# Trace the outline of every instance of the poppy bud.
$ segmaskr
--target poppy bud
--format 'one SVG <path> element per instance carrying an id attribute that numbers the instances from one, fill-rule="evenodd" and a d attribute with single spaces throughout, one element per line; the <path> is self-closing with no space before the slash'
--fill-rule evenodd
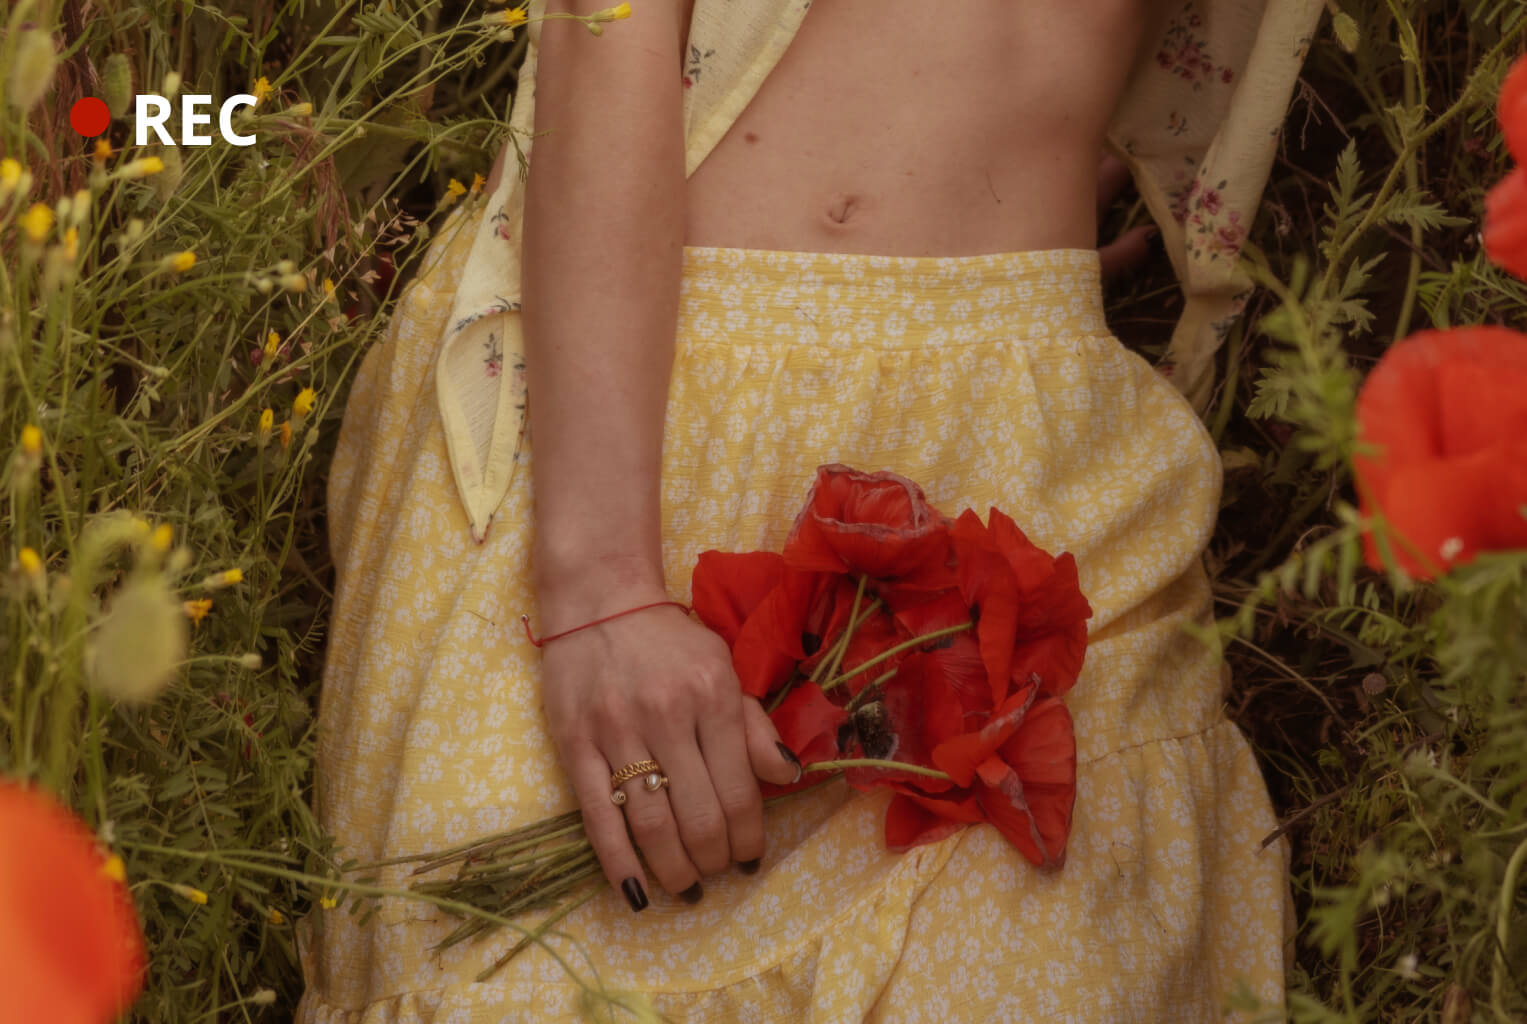
<path id="1" fill-rule="evenodd" d="M 103 71 L 103 96 L 112 118 L 120 118 L 126 115 L 133 98 L 132 75 L 127 55 L 118 52 L 107 59 Z"/>
<path id="2" fill-rule="evenodd" d="M 178 188 L 184 176 L 183 164 L 177 146 L 161 147 L 163 172 L 154 177 L 154 189 L 161 201 L 168 201 Z"/>
<path id="3" fill-rule="evenodd" d="M 172 681 L 186 653 L 188 641 L 187 621 L 179 603 L 161 576 L 156 575 L 129 581 L 118 590 L 94 635 L 87 657 L 90 682 L 109 697 L 128 702 L 142 702 L 152 699 Z"/>
<path id="4" fill-rule="evenodd" d="M 21 33 L 17 43 L 8 85 L 8 96 L 11 103 L 25 113 L 39 102 L 51 86 L 56 66 L 56 58 L 51 34 L 38 29 L 28 29 Z"/>

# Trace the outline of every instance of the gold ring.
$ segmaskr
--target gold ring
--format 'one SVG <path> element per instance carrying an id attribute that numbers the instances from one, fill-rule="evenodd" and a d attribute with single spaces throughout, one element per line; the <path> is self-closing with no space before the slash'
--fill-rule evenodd
<path id="1" fill-rule="evenodd" d="M 627 796 L 621 787 L 630 780 L 645 775 L 643 783 L 648 790 L 654 792 L 669 785 L 668 777 L 663 773 L 659 764 L 651 758 L 628 763 L 610 776 L 611 790 L 611 801 L 619 806 L 626 802 Z"/>

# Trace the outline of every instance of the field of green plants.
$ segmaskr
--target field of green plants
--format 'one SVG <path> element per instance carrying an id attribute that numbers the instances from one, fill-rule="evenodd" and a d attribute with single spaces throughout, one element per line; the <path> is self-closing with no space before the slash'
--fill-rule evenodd
<path id="1" fill-rule="evenodd" d="M 286 1019 L 301 990 L 293 923 L 313 908 L 365 901 L 310 813 L 314 716 L 332 585 L 322 502 L 326 469 L 350 379 L 443 218 L 476 198 L 505 132 L 514 71 L 524 43 L 503 6 L 448 0 L 12 0 L 0 20 L 0 696 L 0 776 L 40 781 L 79 813 L 124 873 L 148 941 L 149 971 L 131 1019 L 170 1022 Z M 1217 635 L 1236 679 L 1228 708 L 1256 745 L 1291 849 L 1300 922 L 1285 1014 L 1296 1021 L 1527 1021 L 1527 551 L 1491 552 L 1428 581 L 1365 565 L 1353 471 L 1358 387 L 1392 342 L 1425 328 L 1492 323 L 1527 329 L 1527 286 L 1486 259 L 1480 233 L 1485 194 L 1511 167 L 1495 113 L 1508 64 L 1527 49 L 1527 9 L 1517 0 L 1332 0 L 1290 111 L 1282 152 L 1244 257 L 1260 288 L 1221 356 L 1219 386 L 1206 415 L 1227 467 L 1220 529 L 1208 555 L 1223 619 Z M 255 146 L 135 147 L 122 115 L 135 92 L 259 96 L 235 123 L 259 136 Z M 1179 300 L 1164 258 L 1109 289 L 1112 328 L 1149 357 L 1161 353 Z M 106 137 L 84 140 L 69 124 L 81 96 L 103 96 L 115 117 Z M 1109 217 L 1115 230 L 1142 215 L 1125 197 Z M 1285 1009 L 1247 1006 L 1253 1016 L 1280 1021 Z"/>

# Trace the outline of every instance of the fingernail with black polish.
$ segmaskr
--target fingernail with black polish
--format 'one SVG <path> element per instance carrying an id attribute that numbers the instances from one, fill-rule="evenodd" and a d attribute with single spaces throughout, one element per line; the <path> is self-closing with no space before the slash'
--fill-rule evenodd
<path id="1" fill-rule="evenodd" d="M 648 906 L 648 898 L 638 878 L 634 876 L 623 881 L 621 887 L 633 911 L 639 912 Z"/>
<path id="2" fill-rule="evenodd" d="M 681 898 L 686 902 L 690 904 L 698 903 L 701 899 L 703 895 L 703 890 L 701 885 L 698 881 L 680 894 Z"/>
<path id="3" fill-rule="evenodd" d="M 776 745 L 783 757 L 796 767 L 796 774 L 791 784 L 799 781 L 803 773 L 803 767 L 797 755 L 788 747 L 782 742 L 776 740 Z"/>
<path id="4" fill-rule="evenodd" d="M 761 858 L 754 858 L 749 860 L 743 861 L 738 863 L 738 868 L 742 873 L 750 875 L 757 873 L 761 866 Z"/>

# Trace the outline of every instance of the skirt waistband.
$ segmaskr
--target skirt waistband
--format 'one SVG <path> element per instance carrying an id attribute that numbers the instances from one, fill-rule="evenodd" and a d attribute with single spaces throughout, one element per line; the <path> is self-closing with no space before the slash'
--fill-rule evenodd
<path id="1" fill-rule="evenodd" d="M 943 257 L 898 256 L 691 246 L 684 249 L 680 336 L 860 348 L 917 349 L 1007 341 L 1109 336 L 1103 310 L 1099 256 L 1095 250 L 1069 248 Z"/>

